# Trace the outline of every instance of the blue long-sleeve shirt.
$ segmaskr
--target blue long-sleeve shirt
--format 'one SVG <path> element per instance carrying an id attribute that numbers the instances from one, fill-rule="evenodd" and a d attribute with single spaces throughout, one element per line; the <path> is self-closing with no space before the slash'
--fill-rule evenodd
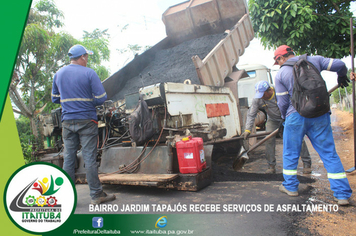
<path id="1" fill-rule="evenodd" d="M 104 103 L 107 98 L 107 95 L 99 78 L 95 71 L 89 68 L 79 65 L 71 64 L 60 69 L 54 76 L 52 90 L 52 102 L 61 104 L 62 108 L 62 121 L 66 120 L 81 119 L 88 119 L 97 120 L 96 110 L 95 107 Z"/>
<path id="2" fill-rule="evenodd" d="M 294 112 L 297 112 L 293 106 L 290 99 L 292 95 L 293 91 L 294 80 L 293 75 L 293 66 L 282 66 L 278 72 L 275 78 L 275 86 L 277 98 L 277 103 L 280 110 L 282 118 L 284 119 Z M 347 73 L 347 69 L 344 63 L 339 59 L 325 58 L 321 56 L 307 56 L 307 60 L 313 64 L 320 72 L 324 70 L 336 72 L 340 76 L 345 76 Z M 299 60 L 299 56 L 289 58 L 288 62 L 295 62 Z"/>

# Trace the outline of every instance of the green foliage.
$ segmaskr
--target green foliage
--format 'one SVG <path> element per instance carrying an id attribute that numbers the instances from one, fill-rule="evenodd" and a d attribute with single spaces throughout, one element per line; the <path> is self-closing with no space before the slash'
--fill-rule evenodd
<path id="1" fill-rule="evenodd" d="M 60 27 L 64 24 L 60 21 L 63 17 L 62 12 L 57 9 L 52 0 L 40 0 L 34 5 L 35 7 L 31 9 L 25 30 L 23 36 L 14 70 L 13 79 L 10 86 L 9 94 L 12 101 L 22 115 L 30 118 L 33 127 L 36 115 L 39 111 L 39 109 L 43 107 L 51 101 L 50 93 L 52 85 L 52 78 L 55 72 L 69 61 L 66 54 L 70 47 L 74 44 L 75 40 L 71 35 L 64 33 L 55 33 L 53 29 Z M 37 131 L 33 130 L 34 135 L 37 136 Z"/>
<path id="2" fill-rule="evenodd" d="M 347 90 L 347 95 L 353 94 L 352 93 L 352 85 L 350 84 L 347 88 L 346 86 L 346 90 L 345 92 L 345 88 L 339 88 L 332 93 L 332 95 L 334 99 L 335 102 L 338 103 L 340 102 L 340 95 L 342 100 L 343 99 L 346 97 L 346 92 Z"/>
<path id="3" fill-rule="evenodd" d="M 98 65 L 93 68 L 96 72 L 101 80 L 102 81 L 109 77 L 109 73 L 108 69 L 104 66 L 100 65 Z"/>
<path id="4" fill-rule="evenodd" d="M 331 94 L 335 102 L 338 103 L 340 102 L 340 96 L 342 100 L 343 99 L 348 95 L 352 94 L 352 80 L 347 88 L 346 86 L 346 90 L 345 92 L 345 88 L 339 88 L 337 89 Z M 351 68 L 350 70 L 349 68 L 347 75 L 350 80 L 350 78 Z"/>
<path id="5" fill-rule="evenodd" d="M 51 102 L 51 93 L 53 77 L 58 69 L 70 63 L 69 57 L 67 55 L 69 48 L 76 44 L 81 44 L 94 52 L 89 61 L 88 66 L 95 70 L 103 81 L 109 76 L 109 71 L 103 66 L 101 66 L 101 62 L 109 59 L 110 52 L 108 47 L 109 41 L 109 35 L 106 30 L 101 31 L 97 29 L 90 33 L 85 31 L 82 41 L 75 39 L 68 33 L 54 31 L 55 28 L 59 28 L 63 26 L 62 19 L 64 18 L 63 14 L 56 6 L 53 0 L 39 0 L 30 11 L 16 63 L 14 70 L 13 78 L 10 86 L 9 93 L 12 102 L 16 107 L 16 112 L 30 119 L 32 128 L 35 126 L 36 115 L 40 112 L 48 112 L 60 106 Z M 37 130 L 33 128 L 32 132 L 37 137 L 38 135 Z"/>
<path id="6" fill-rule="evenodd" d="M 73 36 L 63 33 L 56 34 L 41 27 L 41 24 L 35 23 L 27 24 L 19 51 L 18 57 L 15 68 L 15 72 L 14 76 L 18 79 L 12 80 L 12 85 L 16 87 L 21 93 L 22 99 L 29 107 L 28 116 L 32 115 L 36 110 L 43 106 L 51 100 L 50 94 L 52 83 L 52 78 L 55 72 L 62 66 L 67 63 L 66 58 L 66 54 L 62 51 L 68 51 L 74 40 Z M 20 107 L 15 103 L 23 112 L 20 105 Z"/>
<path id="7" fill-rule="evenodd" d="M 99 77 L 102 81 L 108 77 L 109 76 L 109 72 L 107 68 L 101 65 L 102 60 L 103 61 L 108 61 L 110 57 L 109 42 L 110 35 L 107 33 L 108 29 L 101 31 L 99 29 L 95 29 L 94 31 L 90 33 L 86 31 L 84 31 L 83 40 L 81 44 L 94 52 L 94 54 L 90 56 L 87 66 L 95 70 Z"/>
<path id="8" fill-rule="evenodd" d="M 151 48 L 152 47 L 147 45 L 145 46 L 141 46 L 137 44 L 134 45 L 128 44 L 126 48 L 121 49 L 117 49 L 118 52 L 123 55 L 127 54 L 128 56 L 124 64 L 131 59 L 141 53 L 142 53 Z"/>
<path id="9" fill-rule="evenodd" d="M 120 54 L 129 53 L 134 56 L 135 55 L 143 52 L 151 48 L 152 47 L 147 45 L 145 46 L 141 46 L 137 44 L 131 45 L 132 44 L 128 44 L 126 48 L 121 49 L 117 49 L 117 50 Z"/>
<path id="10" fill-rule="evenodd" d="M 326 57 L 341 58 L 350 54 L 349 50 L 350 46 L 350 19 L 353 15 L 350 11 L 350 1 L 346 0 L 342 1 L 336 0 L 326 0 L 322 1 L 304 0 L 249 0 L 249 9 L 253 24 L 254 30 L 257 36 L 261 41 L 265 48 L 275 48 L 284 44 L 288 45 L 299 54 L 305 53 L 322 55 Z"/>
<path id="11" fill-rule="evenodd" d="M 92 32 L 83 31 L 84 33 L 83 38 L 92 39 L 99 39 L 106 38 L 106 39 L 110 38 L 110 34 L 108 33 L 108 29 L 106 29 L 102 31 L 101 31 L 97 28 Z"/>
<path id="12" fill-rule="evenodd" d="M 64 17 L 62 12 L 56 7 L 55 3 L 51 0 L 41 0 L 35 5 L 35 9 L 36 8 L 38 13 L 36 14 L 40 14 L 43 19 L 36 22 L 40 22 L 44 25 L 49 29 L 55 27 L 59 28 L 63 26 L 64 25 L 61 21 Z"/>
<path id="13" fill-rule="evenodd" d="M 57 8 L 54 2 L 50 0 L 41 0 L 36 3 L 34 3 L 34 8 L 30 8 L 30 13 L 28 17 L 27 24 L 38 23 L 44 28 L 46 29 L 50 29 L 54 27 L 59 28 L 63 26 L 64 25 L 61 21 L 64 17 L 63 18 L 63 13 L 59 10 Z"/>
<path id="14" fill-rule="evenodd" d="M 139 54 L 140 54 L 151 48 L 149 45 L 141 46 L 137 44 L 128 44 L 126 48 L 116 49 L 119 53 L 120 54 L 127 57 L 124 63 L 124 65 L 130 60 L 132 59 Z M 120 31 L 121 32 L 122 32 L 128 29 L 129 25 L 130 24 L 127 24 L 121 28 Z M 119 25 L 118 26 L 119 28 Z"/>
<path id="15" fill-rule="evenodd" d="M 20 140 L 21 144 L 21 146 L 24 158 L 26 163 L 29 163 L 33 161 L 31 153 L 32 153 L 32 147 L 31 143 L 34 141 L 34 137 L 30 128 L 30 120 L 23 116 L 21 116 L 16 120 L 16 124 Z"/>

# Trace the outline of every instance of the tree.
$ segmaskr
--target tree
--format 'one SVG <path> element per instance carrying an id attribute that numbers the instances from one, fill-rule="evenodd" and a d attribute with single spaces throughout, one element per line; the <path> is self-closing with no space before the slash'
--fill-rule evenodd
<path id="1" fill-rule="evenodd" d="M 101 65 L 101 61 L 108 61 L 110 56 L 109 43 L 109 41 L 110 35 L 107 33 L 108 29 L 101 31 L 97 28 L 92 32 L 90 33 L 91 32 L 84 31 L 83 39 L 82 44 L 87 48 L 88 48 L 94 52 L 94 54 L 90 56 L 90 59 L 87 66 L 95 70 L 99 77 L 102 81 L 107 78 L 109 77 L 109 72 L 107 68 Z"/>
<path id="2" fill-rule="evenodd" d="M 126 48 L 121 49 L 117 49 L 117 50 L 120 54 L 125 55 L 126 53 L 127 58 L 124 62 L 124 66 L 129 60 L 131 60 L 139 54 L 142 53 L 151 48 L 152 47 L 147 45 L 145 46 L 140 46 L 137 44 L 133 44 L 135 45 L 128 44 Z"/>
<path id="3" fill-rule="evenodd" d="M 34 138 L 31 131 L 29 121 L 30 120 L 23 116 L 21 116 L 16 120 L 16 124 L 20 141 L 22 150 L 26 164 L 32 161 L 32 154 L 31 156 L 32 150 L 32 146 L 31 144 Z"/>
<path id="4" fill-rule="evenodd" d="M 12 102 L 17 106 L 13 111 L 30 119 L 31 129 L 36 138 L 39 136 L 36 121 L 36 115 L 45 108 L 45 104 L 50 100 L 50 96 L 51 78 L 54 72 L 68 61 L 64 53 L 75 41 L 73 37 L 64 33 L 55 33 L 51 27 L 58 27 L 63 26 L 59 19 L 63 18 L 63 14 L 57 9 L 52 1 L 39 1 L 30 12 L 26 28 L 24 32 L 22 41 L 14 70 L 13 77 L 9 90 L 9 94 Z"/>
<path id="5" fill-rule="evenodd" d="M 275 48 L 284 44 L 288 45 L 299 54 L 305 53 L 322 55 L 326 57 L 341 58 L 350 54 L 350 19 L 353 15 L 350 11 L 350 4 L 351 0 L 281 0 L 249 0 L 249 9 L 253 24 L 254 30 L 265 48 Z"/>
<path id="6" fill-rule="evenodd" d="M 128 44 L 126 48 L 119 49 L 115 49 L 119 52 L 119 54 L 126 56 L 126 60 L 124 61 L 123 66 L 130 60 L 134 59 L 138 54 L 142 53 L 151 48 L 149 45 L 141 46 L 137 44 Z M 120 30 L 121 33 L 126 30 L 128 29 L 129 25 L 130 24 L 125 24 Z M 120 27 L 119 24 L 118 27 Z"/>
<path id="7" fill-rule="evenodd" d="M 348 87 L 344 88 L 341 88 L 341 87 L 336 90 L 332 93 L 332 96 L 335 102 L 337 103 L 341 102 L 340 99 L 342 100 L 346 98 L 346 93 L 350 95 L 351 93 L 352 95 L 352 88 L 351 84 L 353 83 L 350 83 Z M 347 73 L 348 78 L 350 77 L 351 69 L 349 69 Z"/>
<path id="8" fill-rule="evenodd" d="M 63 13 L 57 9 L 52 0 L 40 0 L 30 11 L 16 63 L 11 84 L 10 83 L 9 93 L 12 103 L 17 107 L 12 110 L 17 113 L 29 119 L 33 135 L 37 138 L 42 138 L 40 134 L 41 130 L 37 123 L 37 114 L 43 111 L 49 111 L 59 106 L 51 102 L 51 92 L 53 77 L 56 71 L 63 66 L 71 63 L 67 54 L 70 47 L 76 44 L 81 44 L 93 51 L 96 53 L 92 56 L 88 66 L 96 70 L 102 80 L 108 76 L 108 71 L 105 67 L 100 66 L 101 60 L 108 60 L 110 53 L 108 47 L 108 34 L 104 31 L 96 30 L 92 33 L 85 33 L 82 41 L 75 39 L 70 35 L 62 32 L 57 33 L 53 30 L 62 26 Z"/>

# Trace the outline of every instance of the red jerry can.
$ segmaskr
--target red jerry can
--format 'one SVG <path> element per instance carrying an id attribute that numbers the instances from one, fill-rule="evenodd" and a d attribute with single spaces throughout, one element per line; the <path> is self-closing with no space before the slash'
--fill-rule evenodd
<path id="1" fill-rule="evenodd" d="M 204 149 L 203 142 L 202 138 L 196 137 L 197 138 L 193 138 L 190 136 L 186 137 L 176 143 L 177 154 L 180 173 L 185 174 L 194 173 L 198 173 L 202 172 L 202 170 L 206 168 L 206 162 L 204 154 Z"/>

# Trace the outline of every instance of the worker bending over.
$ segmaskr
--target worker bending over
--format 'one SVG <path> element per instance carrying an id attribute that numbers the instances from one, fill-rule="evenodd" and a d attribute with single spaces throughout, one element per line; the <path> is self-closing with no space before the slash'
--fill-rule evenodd
<path id="1" fill-rule="evenodd" d="M 242 135 L 246 141 L 249 136 L 254 125 L 256 116 L 259 110 L 263 109 L 266 111 L 267 115 L 266 132 L 272 132 L 280 127 L 281 123 L 284 121 L 281 117 L 281 113 L 278 107 L 275 93 L 275 89 L 266 81 L 259 81 L 255 86 L 256 93 L 251 106 L 248 112 L 247 117 L 245 131 Z M 275 136 L 266 141 L 265 145 L 266 149 L 266 159 L 269 165 L 266 173 L 276 173 L 276 165 L 275 150 L 276 138 Z M 311 158 L 306 144 L 303 138 L 301 153 L 301 158 L 303 162 L 303 174 L 311 174 Z"/>

